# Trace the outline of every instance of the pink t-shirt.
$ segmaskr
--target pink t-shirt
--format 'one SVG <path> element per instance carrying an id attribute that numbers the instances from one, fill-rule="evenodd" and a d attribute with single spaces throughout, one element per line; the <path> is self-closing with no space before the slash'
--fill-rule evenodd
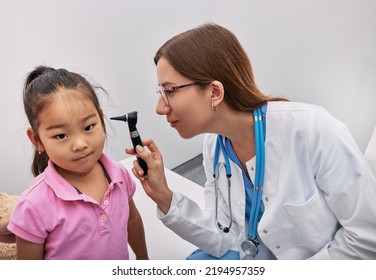
<path id="1" fill-rule="evenodd" d="M 34 179 L 31 185 L 22 195 L 12 215 L 8 229 L 16 235 L 28 241 L 35 243 L 45 243 L 45 259 L 70 259 L 82 259 L 86 260 L 93 259 L 101 260 L 106 259 L 129 259 L 127 238 L 128 234 L 127 228 L 129 213 L 129 203 L 135 191 L 136 186 L 127 170 L 120 164 L 109 159 L 106 155 L 102 154 L 100 160 L 107 174 L 109 186 L 101 204 L 85 194 L 81 193 L 58 174 L 51 160 L 44 172 Z"/>

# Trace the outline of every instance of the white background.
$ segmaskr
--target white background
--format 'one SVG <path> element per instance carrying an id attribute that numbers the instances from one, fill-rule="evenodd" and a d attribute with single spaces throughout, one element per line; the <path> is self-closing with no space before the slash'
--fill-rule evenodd
<path id="1" fill-rule="evenodd" d="M 155 112 L 156 101 L 155 86 L 157 82 L 153 57 L 157 49 L 172 36 L 203 23 L 214 22 L 225 26 L 236 34 L 250 56 L 257 83 L 265 94 L 281 95 L 295 101 L 301 101 L 321 105 L 348 126 L 363 153 L 376 123 L 376 11 L 376 1 L 370 0 L 257 0 L 205 0 L 178 1 L 174 0 L 66 0 L 62 1 L 40 0 L 0 0 L 0 118 L 1 122 L 0 139 L 0 162 L 1 180 L 0 191 L 19 195 L 33 179 L 30 171 L 32 148 L 25 134 L 28 124 L 24 115 L 22 103 L 22 87 L 26 74 L 36 66 L 42 64 L 58 68 L 63 68 L 88 75 L 90 81 L 102 85 L 109 93 L 109 97 L 101 96 L 102 106 L 107 118 L 135 110 L 139 112 L 138 129 L 143 138 L 150 137 L 154 138 L 164 155 L 166 167 L 172 168 L 201 153 L 202 135 L 189 140 L 181 139 L 176 131 L 170 128 L 164 117 L 158 116 Z M 106 151 L 115 161 L 125 157 L 124 148 L 131 146 L 126 125 L 121 123 L 107 122 L 108 138 Z"/>

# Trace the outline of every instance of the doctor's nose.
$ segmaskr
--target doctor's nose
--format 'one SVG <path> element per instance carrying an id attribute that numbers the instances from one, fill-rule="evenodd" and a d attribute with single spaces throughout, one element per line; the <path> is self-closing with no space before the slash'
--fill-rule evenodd
<path id="1" fill-rule="evenodd" d="M 157 103 L 156 108 L 156 113 L 160 115 L 166 115 L 171 111 L 171 107 L 168 105 L 166 103 L 162 97 L 160 96 Z"/>

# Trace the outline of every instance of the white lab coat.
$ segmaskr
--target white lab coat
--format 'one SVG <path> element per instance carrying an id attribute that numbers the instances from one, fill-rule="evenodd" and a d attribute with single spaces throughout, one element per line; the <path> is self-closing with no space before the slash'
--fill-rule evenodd
<path id="1" fill-rule="evenodd" d="M 265 210 L 258 227 L 258 236 L 278 259 L 376 259 L 376 181 L 363 155 L 346 127 L 321 107 L 307 104 L 290 102 L 268 102 L 266 122 L 265 156 L 266 160 L 263 199 Z M 245 256 L 240 247 L 241 242 L 246 239 L 248 228 L 245 219 L 245 194 L 241 172 L 237 165 L 231 162 L 232 176 L 231 198 L 233 219 L 233 226 L 228 234 L 218 230 L 215 224 L 215 204 L 214 181 L 212 173 L 216 135 L 208 134 L 204 139 L 203 162 L 207 178 L 205 186 L 205 209 L 200 209 L 196 203 L 180 193 L 174 193 L 170 211 L 165 215 L 158 209 L 158 215 L 164 224 L 183 238 L 210 254 L 219 257 L 231 249 L 240 252 L 241 258 Z M 219 204 L 219 220 L 223 226 L 227 226 L 229 217 L 227 194 L 227 184 L 224 180 L 220 185 Z M 253 181 L 255 160 L 251 159 L 246 166 Z"/>

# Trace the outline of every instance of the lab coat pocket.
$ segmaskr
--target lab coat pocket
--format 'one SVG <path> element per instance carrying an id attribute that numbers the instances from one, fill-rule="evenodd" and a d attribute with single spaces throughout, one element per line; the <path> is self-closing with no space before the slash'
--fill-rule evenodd
<path id="1" fill-rule="evenodd" d="M 336 232 L 338 223 L 336 217 L 329 208 L 325 200 L 322 192 L 318 188 L 314 188 L 315 190 L 313 195 L 306 201 L 300 204 L 293 204 L 287 203 L 283 205 L 297 230 L 294 234 L 295 235 L 294 242 L 298 245 L 304 245 L 316 249 L 320 248 L 329 241 L 333 240 L 335 232 Z"/>

